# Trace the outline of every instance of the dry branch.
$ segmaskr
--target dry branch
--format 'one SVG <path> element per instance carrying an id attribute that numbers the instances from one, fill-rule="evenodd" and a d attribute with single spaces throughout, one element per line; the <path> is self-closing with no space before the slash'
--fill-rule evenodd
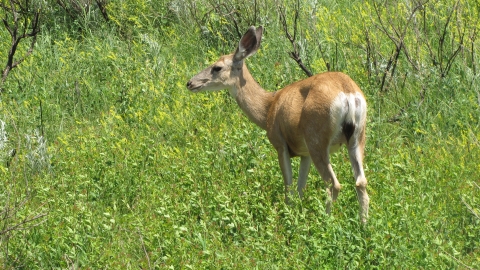
<path id="1" fill-rule="evenodd" d="M 300 56 L 298 49 L 296 40 L 298 23 L 299 12 L 300 6 L 299 1 L 297 1 L 295 7 L 293 27 L 293 35 L 289 32 L 288 28 L 288 24 L 286 18 L 286 14 L 285 9 L 278 4 L 277 5 L 281 22 L 286 36 L 292 45 L 293 51 L 289 52 L 289 56 L 296 61 L 299 66 L 304 72 L 307 76 L 311 77 L 313 74 L 304 64 Z"/>
<path id="2" fill-rule="evenodd" d="M 382 91 L 386 91 L 386 85 L 387 75 L 389 74 L 390 81 L 394 76 L 400 55 L 403 50 L 406 57 L 413 67 L 418 70 L 418 68 L 413 62 L 410 57 L 407 49 L 404 42 L 405 36 L 406 38 L 408 28 L 416 12 L 424 6 L 428 1 L 423 2 L 417 2 L 415 7 L 411 11 L 409 16 L 405 24 L 401 30 L 400 27 L 396 28 L 394 23 L 388 18 L 388 25 L 382 18 L 379 6 L 375 1 L 373 5 L 379 23 L 378 27 L 380 31 L 384 33 L 394 44 L 395 48 L 392 54 L 387 63 L 382 79 L 380 90 Z M 389 28 L 393 29 L 390 31 L 387 29 Z M 385 5 L 387 4 L 385 1 Z"/>
<path id="3" fill-rule="evenodd" d="M 467 208 L 476 218 L 480 219 L 480 213 L 478 213 L 478 211 L 473 207 L 469 204 L 467 203 L 463 197 L 461 197 L 462 202 Z M 480 186 L 474 182 L 473 183 L 480 191 Z"/>
<path id="4" fill-rule="evenodd" d="M 4 25 L 11 37 L 11 43 L 9 51 L 7 55 L 7 63 L 2 72 L 2 77 L 0 83 L 0 94 L 3 92 L 1 87 L 4 83 L 10 71 L 23 62 L 26 58 L 32 54 L 36 41 L 37 34 L 40 32 L 40 25 L 39 20 L 40 14 L 40 10 L 32 11 L 33 8 L 31 2 L 27 0 L 23 5 L 19 0 L 9 0 L 9 6 L 2 4 L 0 7 L 5 11 L 5 18 L 2 19 Z M 31 38 L 31 43 L 25 55 L 17 60 L 14 57 L 21 41 L 27 38 Z"/>
<path id="5" fill-rule="evenodd" d="M 109 18 L 106 7 L 107 3 L 107 0 L 95 0 L 100 11 L 104 19 L 108 22 L 109 20 Z"/>

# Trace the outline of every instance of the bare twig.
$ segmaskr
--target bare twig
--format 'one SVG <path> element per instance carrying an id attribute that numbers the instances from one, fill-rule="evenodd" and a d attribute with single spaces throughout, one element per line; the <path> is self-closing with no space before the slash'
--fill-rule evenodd
<path id="1" fill-rule="evenodd" d="M 103 17 L 107 22 L 109 21 L 109 17 L 107 13 L 106 4 L 107 6 L 107 0 L 95 0 L 100 11 Z"/>
<path id="2" fill-rule="evenodd" d="M 474 182 L 473 183 L 480 191 L 480 186 Z"/>
<path id="3" fill-rule="evenodd" d="M 240 39 L 243 35 L 242 29 L 252 25 L 257 25 L 258 9 L 257 0 L 254 0 L 253 3 L 242 1 L 228 1 L 217 3 L 217 1 L 211 1 L 210 3 L 214 11 L 219 15 L 223 17 L 227 18 L 231 21 L 234 29 L 229 29 L 229 31 L 234 32 Z"/>
<path id="4" fill-rule="evenodd" d="M 204 21 L 206 17 L 213 9 L 208 12 L 209 13 L 204 14 L 203 18 L 201 20 L 197 14 L 198 10 L 199 10 L 196 5 L 196 3 L 195 1 L 191 1 L 187 6 L 188 9 L 190 13 L 191 17 L 195 23 L 196 23 L 199 28 L 202 28 L 203 24 Z"/>
<path id="5" fill-rule="evenodd" d="M 17 231 L 27 230 L 34 227 L 38 226 L 47 220 L 42 220 L 38 222 L 34 223 L 36 221 L 46 216 L 48 213 L 43 213 L 37 214 L 33 216 L 28 216 L 19 222 L 12 225 L 16 221 L 12 219 L 14 219 L 19 211 L 23 208 L 31 197 L 27 195 L 20 203 L 14 202 L 13 204 L 10 200 L 11 194 L 8 190 L 7 193 L 6 203 L 0 215 L 0 224 L 3 226 L 0 229 L 0 245 L 7 258 L 9 251 L 9 247 L 8 243 L 12 236 L 12 232 Z M 41 204 L 38 209 L 44 207 Z"/>
<path id="6" fill-rule="evenodd" d="M 72 260 L 67 254 L 63 254 L 65 255 L 63 256 L 65 260 L 67 263 L 67 268 L 70 269 L 75 270 L 76 268 L 77 270 L 76 265 Z"/>
<path id="7" fill-rule="evenodd" d="M 475 44 L 478 31 L 478 27 L 473 27 L 472 33 L 471 34 L 469 38 L 470 38 L 471 44 L 471 58 L 473 73 L 476 74 L 477 72 L 475 57 Z M 478 16 L 475 21 L 472 25 L 476 25 L 475 26 L 479 25 L 478 22 L 480 19 Z"/>
<path id="8" fill-rule="evenodd" d="M 7 63 L 2 72 L 2 77 L 0 82 L 0 86 L 4 84 L 9 73 L 13 69 L 23 62 L 26 58 L 32 54 L 36 41 L 37 34 L 40 32 L 40 23 L 39 25 L 40 10 L 32 11 L 33 8 L 30 1 L 27 0 L 23 6 L 19 0 L 9 0 L 10 6 L 1 5 L 1 7 L 5 12 L 5 18 L 2 19 L 4 25 L 11 37 L 11 43 L 9 51 L 7 55 Z M 29 48 L 24 56 L 17 60 L 14 59 L 18 46 L 22 40 L 27 38 L 32 38 Z M 18 16 L 23 16 L 24 23 L 20 22 L 21 18 Z M 9 15 L 13 17 L 9 23 Z M 29 16 L 33 16 L 30 21 Z M 3 91 L 0 87 L 0 93 Z M 30 29 L 29 33 L 26 29 Z"/>
<path id="9" fill-rule="evenodd" d="M 300 5 L 299 1 L 297 0 L 294 8 L 295 10 L 294 14 L 293 31 L 293 35 L 289 32 L 286 18 L 285 9 L 278 4 L 277 5 L 281 22 L 283 26 L 284 31 L 287 38 L 293 46 L 293 51 L 289 52 L 289 56 L 296 61 L 299 66 L 304 72 L 307 76 L 311 77 L 313 74 L 304 64 L 300 56 L 298 49 L 296 40 Z"/>
<path id="10" fill-rule="evenodd" d="M 438 46 L 435 52 L 433 48 L 432 49 L 432 44 L 426 37 L 430 36 L 427 32 L 428 28 L 426 24 L 426 12 L 424 8 L 423 14 L 424 34 L 416 34 L 419 36 L 423 36 L 425 38 L 424 42 L 428 50 L 433 65 L 439 68 L 440 72 L 440 77 L 443 78 L 447 76 L 450 71 L 453 64 L 456 58 L 464 47 L 464 43 L 467 27 L 462 28 L 457 24 L 458 35 L 459 35 L 458 41 L 458 45 L 454 46 L 453 41 L 451 45 L 452 49 L 450 54 L 445 53 L 446 49 L 447 40 L 449 32 L 449 26 L 450 26 L 455 14 L 459 12 L 461 1 L 457 0 L 446 17 L 446 21 L 442 26 L 437 28 L 437 33 L 438 41 Z M 473 31 L 473 35 L 475 35 L 476 29 L 474 26 Z M 472 56 L 474 55 L 473 44 L 472 45 Z"/>
<path id="11" fill-rule="evenodd" d="M 69 17 L 73 20 L 77 19 L 79 15 L 83 15 L 84 13 L 88 13 L 90 10 L 93 0 L 82 0 L 84 1 L 76 0 L 56 0 L 57 4 L 67 13 Z M 107 1 L 102 0 L 96 1 L 98 0 L 95 0 L 102 13 L 103 17 L 107 13 L 103 14 L 102 7 L 102 5 L 104 9 Z"/>
<path id="12" fill-rule="evenodd" d="M 140 240 L 142 247 L 143 250 L 147 259 L 148 265 L 150 270 L 151 268 L 152 270 L 150 259 L 147 251 L 146 250 L 145 244 L 143 238 L 142 234 L 138 228 L 137 227 L 137 232 L 140 237 Z"/>
<path id="13" fill-rule="evenodd" d="M 474 209 L 471 205 L 467 203 L 463 197 L 461 197 L 462 202 L 473 215 L 479 219 L 480 219 L 480 213 L 478 213 L 478 211 Z M 473 183 L 480 191 L 480 187 L 477 183 L 473 182 Z"/>
<path id="14" fill-rule="evenodd" d="M 463 47 L 463 41 L 465 33 L 465 29 L 460 35 L 460 40 L 457 48 L 448 58 L 444 67 L 443 64 L 443 59 L 446 36 L 448 32 L 448 27 L 456 11 L 457 13 L 460 0 L 458 0 L 453 7 L 450 14 L 448 15 L 447 20 L 443 28 L 443 31 L 439 41 L 438 56 L 441 73 L 441 77 L 443 78 L 447 76 L 455 58 Z"/>
<path id="15" fill-rule="evenodd" d="M 465 269 L 473 270 L 474 268 L 471 267 L 462 262 L 456 258 L 452 255 L 444 251 L 443 250 L 443 254 L 449 257 L 464 267 L 465 267 Z"/>
<path id="16" fill-rule="evenodd" d="M 373 47 L 368 28 L 365 27 L 364 30 L 366 46 L 365 50 L 366 52 L 366 66 L 369 80 L 370 79 L 372 78 L 372 63 L 374 67 L 373 71 L 375 71 L 375 75 L 377 75 L 376 69 L 377 70 L 376 65 L 377 67 L 375 56 L 374 58 L 374 53 L 372 53 L 373 49 Z"/>
<path id="17" fill-rule="evenodd" d="M 10 225 L 9 220 L 15 217 L 18 212 L 25 206 L 30 199 L 30 196 L 28 195 L 19 203 L 15 203 L 14 207 L 10 206 L 10 193 L 7 193 L 7 201 L 6 205 L 0 214 L 0 220 L 3 224 L 3 228 L 1 228 L 0 232 L 0 236 L 8 233 L 12 231 L 25 230 L 29 228 L 37 226 L 45 221 L 42 221 L 34 225 L 26 226 L 25 225 L 30 223 L 47 215 L 47 213 L 41 213 L 36 215 L 32 217 L 26 217 L 20 222 L 14 225 Z M 37 209 L 41 208 L 46 204 L 42 204 Z"/>
<path id="18" fill-rule="evenodd" d="M 480 215 L 474 210 L 476 209 L 473 209 L 473 207 L 467 203 L 463 197 L 461 198 L 462 202 L 473 215 L 479 219 L 480 219 Z"/>
<path id="19" fill-rule="evenodd" d="M 406 36 L 408 28 L 416 12 L 425 5 L 428 1 L 423 2 L 418 2 L 415 7 L 411 10 L 410 14 L 402 30 L 396 28 L 394 23 L 388 18 L 388 26 L 392 29 L 392 33 L 388 30 L 386 24 L 383 20 L 378 5 L 375 1 L 373 5 L 379 22 L 379 29 L 394 43 L 395 47 L 394 51 L 387 64 L 383 75 L 380 90 L 385 92 L 386 88 L 385 82 L 386 84 L 387 75 L 389 74 L 390 81 L 393 78 L 398 62 L 402 50 L 414 68 L 419 69 L 413 63 L 410 58 L 407 48 L 405 47 L 404 40 Z"/>
<path id="20" fill-rule="evenodd" d="M 24 225 L 29 224 L 34 221 L 43 217 L 47 216 L 47 214 L 45 213 L 41 213 L 30 218 L 26 218 L 22 221 L 17 224 L 13 225 L 14 226 L 9 226 L 5 229 L 1 231 L 0 230 L 0 235 L 3 235 L 8 233 L 12 231 L 15 231 L 26 230 L 30 228 L 35 227 L 45 222 L 46 220 L 41 221 L 38 223 L 32 225 L 26 226 Z"/>

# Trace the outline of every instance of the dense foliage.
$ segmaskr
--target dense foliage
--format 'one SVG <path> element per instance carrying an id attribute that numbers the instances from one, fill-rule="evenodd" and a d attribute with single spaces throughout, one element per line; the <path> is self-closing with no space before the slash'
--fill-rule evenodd
<path id="1" fill-rule="evenodd" d="M 10 72 L 0 87 L 0 267 L 8 269 L 89 268 L 95 269 L 182 268 L 314 268 L 329 269 L 352 268 L 442 268 L 480 268 L 480 87 L 479 52 L 480 6 L 476 0 L 385 1 L 367 0 L 235 1 L 196 0 L 184 1 L 98 0 L 16 1 L 34 5 L 33 12 L 40 11 L 40 28 L 32 54 L 27 53 L 31 45 L 29 36 L 19 43 L 15 58 L 26 58 Z M 248 121 L 227 92 L 192 94 L 184 87 L 189 78 L 223 54 L 230 53 L 249 25 L 263 25 L 266 30 L 260 51 L 246 62 L 258 83 L 273 91 L 306 76 L 288 54 L 294 49 L 286 37 L 280 14 L 284 13 L 288 31 L 295 34 L 296 49 L 308 69 L 315 73 L 336 69 L 347 73 L 361 86 L 367 97 L 369 109 L 365 164 L 371 203 L 369 224 L 362 226 L 358 220 L 358 207 L 351 170 L 345 150 L 332 156 L 332 163 L 343 188 L 330 216 L 325 215 L 325 185 L 315 170 L 310 173 L 305 198 L 289 206 L 283 203 L 283 183 L 276 156 L 263 131 Z M 11 46 L 10 32 L 0 27 L 0 68 L 4 68 Z M 1 16 L 13 26 L 9 0 L 0 0 Z M 31 13 L 21 13 L 20 27 L 32 25 Z"/>

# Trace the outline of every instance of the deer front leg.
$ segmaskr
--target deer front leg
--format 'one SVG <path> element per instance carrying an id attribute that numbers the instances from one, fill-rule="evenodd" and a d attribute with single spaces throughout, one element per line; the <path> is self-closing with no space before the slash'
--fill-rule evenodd
<path id="1" fill-rule="evenodd" d="M 289 204 L 289 195 L 293 195 L 291 188 L 292 182 L 292 170 L 290 158 L 290 155 L 287 147 L 282 148 L 277 150 L 278 154 L 278 158 L 283 177 L 285 188 L 285 203 Z"/>
<path id="2" fill-rule="evenodd" d="M 303 189 L 305 188 L 308 175 L 310 170 L 311 164 L 311 158 L 308 156 L 302 156 L 301 159 L 300 164 L 299 175 L 297 185 L 297 190 L 300 198 L 303 198 Z"/>

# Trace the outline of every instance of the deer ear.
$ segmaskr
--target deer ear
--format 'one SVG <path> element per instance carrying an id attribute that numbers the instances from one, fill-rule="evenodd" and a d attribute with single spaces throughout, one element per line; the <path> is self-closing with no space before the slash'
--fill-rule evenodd
<path id="1" fill-rule="evenodd" d="M 252 25 L 242 37 L 236 50 L 234 56 L 234 61 L 241 61 L 248 57 L 252 55 L 257 51 L 260 46 L 262 36 L 263 32 L 263 27 L 261 26 L 256 29 Z"/>

